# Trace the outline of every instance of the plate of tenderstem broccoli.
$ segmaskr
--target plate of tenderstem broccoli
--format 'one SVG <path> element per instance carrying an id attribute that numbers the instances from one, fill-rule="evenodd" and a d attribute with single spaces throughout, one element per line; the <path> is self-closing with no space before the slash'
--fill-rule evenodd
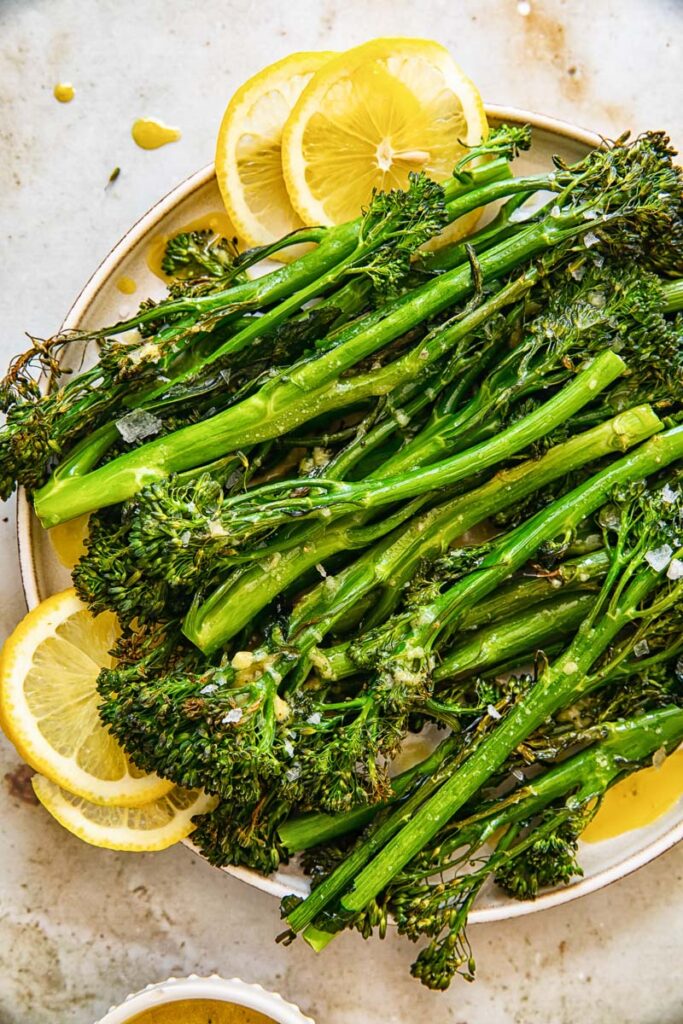
<path id="1" fill-rule="evenodd" d="M 114 610 L 123 624 L 116 667 L 100 675 L 101 717 L 140 767 L 220 795 L 218 807 L 200 820 L 192 841 L 201 856 L 282 898 L 284 941 L 300 936 L 320 950 L 345 928 L 382 936 L 389 921 L 421 947 L 411 971 L 434 989 L 475 970 L 464 926 L 543 909 L 592 891 L 647 862 L 683 836 L 681 803 L 646 827 L 594 845 L 579 839 L 610 787 L 641 767 L 659 763 L 683 741 L 683 501 L 682 182 L 666 137 L 661 131 L 607 143 L 590 133 L 515 111 L 490 110 L 493 132 L 441 185 L 415 174 L 407 191 L 376 195 L 356 222 L 305 231 L 310 251 L 286 264 L 262 263 L 290 241 L 239 254 L 231 240 L 181 227 L 221 206 L 211 167 L 179 186 L 136 224 L 95 273 L 55 340 L 37 343 L 31 359 L 53 382 L 47 398 L 38 400 L 27 361 L 5 387 L 8 425 L 3 436 L 3 491 L 20 486 L 19 535 L 24 586 L 30 606 L 69 582 L 50 549 L 45 528 L 89 514 L 88 549 L 73 571 L 75 588 L 93 611 Z M 483 205 L 487 210 L 472 235 L 434 253 L 421 247 L 446 224 Z M 145 267 L 151 239 L 168 235 L 164 259 L 168 288 Z M 148 298 L 141 306 L 114 286 L 125 272 Z"/>

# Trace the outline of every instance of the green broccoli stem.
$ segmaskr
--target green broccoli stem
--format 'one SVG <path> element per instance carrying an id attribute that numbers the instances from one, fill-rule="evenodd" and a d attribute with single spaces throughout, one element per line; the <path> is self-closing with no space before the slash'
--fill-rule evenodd
<path id="1" fill-rule="evenodd" d="M 540 679 L 518 704 L 513 707 L 496 728 L 420 808 L 412 818 L 357 875 L 350 890 L 341 896 L 341 904 L 347 911 L 358 912 L 388 883 L 453 816 L 505 762 L 514 749 L 548 718 L 589 691 L 593 683 L 589 673 L 591 667 L 625 625 L 637 618 L 639 606 L 661 581 L 658 574 L 646 567 L 637 574 L 600 622 L 587 631 L 581 630 L 563 654 L 541 674 Z"/>
<path id="2" fill-rule="evenodd" d="M 664 282 L 662 286 L 664 297 L 664 312 L 668 313 L 680 311 L 683 307 L 683 277 L 676 280 Z"/>
<path id="3" fill-rule="evenodd" d="M 234 579 L 231 575 L 204 600 L 196 598 L 183 623 L 183 633 L 204 652 L 214 651 L 245 628 L 258 612 L 304 573 L 321 564 L 326 559 L 340 551 L 366 547 L 385 533 L 393 531 L 406 519 L 413 516 L 426 499 L 419 498 L 392 515 L 375 524 L 365 524 L 365 517 L 349 516 L 332 528 L 321 527 L 306 543 L 265 559 L 237 573 Z"/>
<path id="4" fill-rule="evenodd" d="M 507 458 L 561 423 L 598 394 L 622 372 L 624 364 L 616 354 L 608 351 L 602 354 L 559 393 L 491 441 L 434 466 L 410 471 L 403 475 L 374 482 L 370 480 L 355 485 L 354 498 L 349 504 L 363 510 L 379 507 L 384 504 L 415 498 L 434 490 L 450 486 Z M 224 585 L 202 604 L 193 606 L 183 625 L 184 634 L 206 653 L 216 650 L 238 631 L 237 621 L 242 622 L 247 608 L 251 617 L 256 609 L 241 602 L 237 611 L 231 598 L 229 583 L 227 592 Z M 337 540 L 329 527 L 321 542 L 324 557 L 329 557 Z M 640 409 L 635 416 L 640 431 L 643 418 L 652 427 L 657 419 L 650 410 Z M 599 437 L 613 444 L 615 437 L 623 436 L 620 422 Z M 296 548 L 282 556 L 286 564 L 290 564 Z M 278 578 L 278 593 L 283 584 Z M 351 485 L 338 485 L 349 489 Z"/>
<path id="5" fill-rule="evenodd" d="M 399 474 L 388 474 L 352 483 L 317 477 L 311 487 L 311 496 L 284 497 L 278 500 L 278 494 L 301 486 L 301 481 L 267 484 L 255 491 L 229 499 L 223 509 L 233 543 L 240 540 L 242 530 L 247 536 L 309 514 L 319 518 L 327 511 L 341 516 L 348 508 L 373 509 L 423 493 L 452 485 L 478 472 L 482 472 L 519 451 L 565 422 L 576 412 L 590 402 L 625 371 L 625 364 L 617 354 L 609 350 L 602 353 L 558 393 L 491 439 L 439 462 L 434 461 L 434 454 L 448 445 L 439 434 L 430 436 L 427 443 L 419 436 L 403 452 L 416 451 L 416 468 Z M 247 508 L 240 531 L 240 506 Z"/>
<path id="6" fill-rule="evenodd" d="M 506 585 L 465 612 L 460 622 L 460 629 L 465 630 L 486 626 L 504 617 L 535 606 L 557 595 L 559 590 L 563 593 L 574 593 L 583 589 L 595 590 L 606 573 L 610 563 L 609 555 L 603 548 L 562 563 L 554 569 L 546 572 L 536 570 L 539 574 L 530 578 L 526 575 Z M 636 443 L 646 438 L 640 437 Z"/>
<path id="7" fill-rule="evenodd" d="M 649 407 L 643 406 L 623 413 L 592 430 L 575 436 L 551 449 L 539 459 L 532 459 L 501 471 L 485 484 L 424 513 L 396 536 L 389 536 L 336 576 L 333 589 L 319 587 L 299 604 L 296 615 L 303 623 L 308 617 L 322 633 L 323 616 L 334 615 L 333 623 L 372 590 L 385 585 L 400 595 L 403 583 L 410 580 L 421 563 L 431 561 L 446 552 L 457 538 L 490 516 L 586 464 L 617 452 L 622 452 L 646 439 L 661 429 L 662 423 Z M 323 677 L 342 678 L 358 671 L 357 666 L 347 654 L 348 645 L 344 645 L 330 664 L 327 651 L 316 652 L 313 660 Z M 549 584 L 530 581 L 537 593 L 548 594 Z M 476 623 L 473 610 L 463 621 L 462 628 L 469 628 Z M 567 568 L 564 572 L 568 578 L 575 570 Z M 581 567 L 588 577 L 591 570 Z M 297 633 L 290 627 L 293 639 Z M 605 566 L 601 558 L 597 564 Z"/>
<path id="8" fill-rule="evenodd" d="M 530 611 L 511 616 L 494 625 L 480 629 L 474 635 L 443 654 L 441 662 L 433 672 L 435 682 L 460 679 L 517 659 L 532 660 L 543 646 L 571 634 L 587 614 L 596 599 L 594 594 L 580 592 L 555 598 L 545 603 L 533 607 Z"/>
<path id="9" fill-rule="evenodd" d="M 683 709 L 672 705 L 639 714 L 631 718 L 601 723 L 597 730 L 597 738 L 590 746 L 516 788 L 513 792 L 481 806 L 462 822 L 455 821 L 447 829 L 454 834 L 444 842 L 444 852 L 460 846 L 469 839 L 468 830 L 480 822 L 486 822 L 485 841 L 508 823 L 527 820 L 537 814 L 554 801 L 569 794 L 573 794 L 566 806 L 571 812 L 600 798 L 609 787 L 631 773 L 645 767 L 652 755 L 662 747 L 670 754 L 683 739 Z"/>
<path id="10" fill-rule="evenodd" d="M 391 779 L 391 795 L 388 799 L 376 804 L 360 806 L 339 814 L 321 813 L 312 813 L 286 819 L 278 829 L 279 837 L 290 854 L 301 852 L 362 828 L 382 810 L 406 794 L 414 784 L 424 778 L 429 778 L 460 745 L 460 737 L 452 734 L 443 739 L 429 756 Z"/>
<path id="11" fill-rule="evenodd" d="M 516 580 L 505 586 L 464 613 L 459 625 L 459 632 L 481 629 L 472 640 L 472 644 L 492 626 L 496 628 L 505 620 L 517 616 L 521 617 L 531 610 L 551 607 L 560 590 L 561 594 L 574 595 L 583 592 L 594 592 L 607 571 L 610 560 L 605 550 L 599 550 L 573 561 L 568 560 L 552 571 L 535 577 Z M 340 681 L 358 673 L 359 667 L 349 654 L 350 641 L 346 641 L 334 647 L 314 652 L 315 667 L 322 679 Z M 433 674 L 433 678 L 447 677 L 440 664 Z M 413 574 L 402 572 L 397 579 L 397 586 L 401 587 L 404 576 Z"/>
<path id="12" fill-rule="evenodd" d="M 530 460 L 502 471 L 484 485 L 420 515 L 398 534 L 391 534 L 334 577 L 332 584 L 321 584 L 298 605 L 289 623 L 289 642 L 304 645 L 309 653 L 346 613 L 376 588 L 390 583 L 399 594 L 404 580 L 410 580 L 419 564 L 443 554 L 457 538 L 483 520 L 585 464 L 636 445 L 661 429 L 662 424 L 649 407 L 640 407 L 624 413 L 549 450 L 542 458 Z M 207 643 L 235 632 L 307 569 L 321 563 L 330 555 L 351 546 L 348 526 L 343 519 L 336 528 L 318 527 L 318 536 L 310 536 L 305 544 L 284 554 L 275 566 L 267 562 L 253 568 L 231 586 L 227 584 L 190 613 L 185 623 L 192 637 Z M 576 574 L 589 576 L 604 569 L 604 553 L 590 564 L 583 562 L 558 569 L 556 586 Z M 346 644 L 332 671 L 332 679 L 354 674 L 359 670 L 347 653 Z M 527 594 L 532 587 L 539 599 L 548 593 L 550 586 L 546 580 L 527 581 Z M 328 675 L 328 651 L 321 651 L 314 654 L 315 665 L 324 677 Z M 477 624 L 475 608 L 463 622 L 463 629 Z M 316 624 L 303 636 L 297 634 L 308 620 Z M 495 614 L 496 597 L 491 600 L 494 607 L 479 614 Z M 207 623 L 221 634 L 208 631 Z M 510 597 L 510 612 L 515 608 Z"/>
<path id="13" fill-rule="evenodd" d="M 509 823 L 528 819 L 556 799 L 580 788 L 587 802 L 601 795 L 603 790 L 626 774 L 641 767 L 644 760 L 662 746 L 671 751 L 683 740 L 683 708 L 668 707 L 639 715 L 631 719 L 603 723 L 599 726 L 597 743 L 518 787 L 511 793 L 481 805 L 464 820 L 449 823 L 447 837 L 438 836 L 436 842 L 446 858 L 452 850 L 477 840 L 482 844 Z M 429 778 L 460 745 L 459 736 L 449 736 L 425 759 L 392 779 L 392 797 L 380 804 L 358 807 L 339 814 L 314 813 L 288 818 L 277 830 L 290 855 L 327 843 L 364 828 L 391 803 L 395 803 L 424 778 Z"/>
<path id="14" fill-rule="evenodd" d="M 169 300 L 126 321 L 94 332 L 81 332 L 59 342 L 101 338 L 169 316 L 181 318 L 157 331 L 155 343 L 161 347 L 155 380 L 148 382 L 129 377 L 107 393 L 99 365 L 69 382 L 64 390 L 63 411 L 59 419 L 59 436 L 67 441 L 81 430 L 86 417 L 101 416 L 119 405 L 132 408 L 158 408 L 159 402 L 166 407 L 177 400 L 167 398 L 169 388 L 208 371 L 212 364 L 242 350 L 252 341 L 257 342 L 315 296 L 328 293 L 336 280 L 343 280 L 350 264 L 356 263 L 383 242 L 382 230 L 370 230 L 364 241 L 361 218 L 354 229 L 354 249 L 338 261 L 333 246 L 331 264 L 327 257 L 319 264 L 321 253 L 312 254 L 313 275 L 305 259 L 252 282 L 247 282 L 200 298 Z M 474 174 L 469 182 L 449 181 L 443 190 L 446 197 L 455 198 L 471 189 L 480 191 L 482 185 L 512 176 L 506 162 L 499 160 Z M 79 452 L 79 473 L 92 468 L 119 436 L 112 425 L 99 434 L 90 453 Z M 358 294 L 367 294 L 369 281 L 351 279 L 337 294 L 350 309 L 342 312 L 347 319 L 357 306 Z M 304 231 L 324 241 L 320 248 L 324 256 L 330 248 L 328 229 L 313 228 Z M 251 310 L 250 301 L 257 308 L 269 307 L 263 316 L 240 316 L 243 306 Z M 198 334 L 198 322 L 203 320 L 213 329 Z M 331 230 L 333 235 L 348 233 L 348 224 Z M 375 311 L 375 321 L 384 317 L 384 311 Z M 72 476 L 69 466 L 59 476 Z M 68 394 L 75 395 L 76 401 L 69 405 Z M 390 224 L 384 228 L 391 240 Z M 459 215 L 457 202 L 452 216 Z M 319 307 L 327 305 L 329 298 L 319 303 Z M 247 293 L 255 292 L 249 301 Z M 353 330 L 362 330 L 360 323 Z"/>
<path id="15" fill-rule="evenodd" d="M 363 262 L 379 245 L 391 240 L 391 235 L 382 234 L 365 241 L 359 236 L 355 249 L 324 272 L 265 312 L 251 324 L 234 334 L 203 360 L 206 366 L 229 355 L 240 351 L 265 332 L 278 326 L 293 313 L 336 286 L 347 275 L 354 272 L 364 273 Z M 547 184 L 547 175 L 527 178 L 496 180 L 477 188 L 469 188 L 466 192 L 449 201 L 449 197 L 464 187 L 458 183 L 449 181 L 444 188 L 446 203 L 446 223 L 451 223 L 475 209 L 508 195 L 520 193 L 527 194 Z M 380 309 L 373 319 L 381 320 L 384 312 Z M 361 325 L 354 325 L 351 332 L 360 333 Z M 460 266 L 467 265 L 467 253 L 460 262 Z M 327 229 L 333 233 L 337 228 Z"/>
<path id="16" fill-rule="evenodd" d="M 417 268 L 432 273 L 439 273 L 449 270 L 463 262 L 467 255 L 469 246 L 477 255 L 486 248 L 508 237 L 519 230 L 521 220 L 514 219 L 513 215 L 529 198 L 529 192 L 519 192 L 511 197 L 501 208 L 492 221 L 468 237 L 466 241 L 456 242 L 437 250 L 419 254 L 417 261 Z"/>
<path id="17" fill-rule="evenodd" d="M 478 572 L 459 581 L 420 613 L 421 621 L 413 641 L 429 649 L 438 635 L 447 633 L 457 625 L 463 611 L 493 591 L 535 554 L 541 544 L 557 538 L 570 536 L 578 524 L 602 505 L 614 486 L 624 481 L 643 478 L 683 456 L 683 426 L 677 426 L 652 437 L 633 452 L 599 472 L 583 484 L 562 497 L 505 536 L 482 561 Z"/>
<path id="18" fill-rule="evenodd" d="M 44 526 L 51 526 L 106 505 L 123 501 L 154 480 L 205 463 L 238 448 L 277 436 L 325 411 L 346 406 L 361 398 L 387 393 L 445 354 L 446 338 L 417 348 L 412 359 L 401 358 L 382 372 L 339 379 L 345 371 L 425 319 L 460 301 L 472 290 L 472 271 L 469 265 L 439 276 L 411 293 L 410 300 L 397 308 L 380 322 L 318 358 L 300 363 L 283 379 L 262 387 L 260 391 L 220 414 L 144 445 L 79 478 L 63 480 L 54 478 L 36 493 L 34 506 Z M 584 212 L 580 208 L 531 226 L 482 255 L 479 266 L 484 281 L 497 279 L 519 264 L 577 234 L 584 227 Z M 448 334 L 461 336 L 455 327 Z"/>
<path id="19" fill-rule="evenodd" d="M 489 776 L 501 765 L 520 740 L 510 743 L 518 731 L 523 731 L 522 739 L 527 737 L 539 715 L 541 723 L 551 711 L 541 707 L 546 701 L 549 709 L 554 707 L 554 693 L 548 693 L 546 683 L 550 675 L 546 672 L 533 691 L 535 695 L 528 717 L 518 709 L 527 707 L 526 700 L 508 715 L 491 736 L 498 737 L 501 725 L 509 723 L 503 740 L 492 748 L 485 739 L 449 781 L 452 791 L 442 797 L 443 768 L 409 797 L 406 803 L 381 823 L 364 844 L 353 851 L 287 918 L 291 929 L 297 932 L 309 925 L 321 910 L 344 891 L 349 883 L 363 881 L 364 906 L 456 812 L 476 789 L 470 792 L 473 781 L 490 766 Z M 601 472 L 506 537 L 487 557 L 488 572 L 481 570 L 452 587 L 451 604 L 460 612 L 491 592 L 533 555 L 541 544 L 570 529 L 601 506 L 616 486 L 644 478 L 683 457 L 683 427 L 675 427 L 654 437 Z M 595 658 L 600 653 L 599 642 L 609 643 L 609 636 L 602 635 L 595 643 L 595 630 L 589 635 L 594 641 L 594 647 L 583 652 L 582 663 L 591 655 Z M 624 623 L 611 617 L 604 619 L 604 629 L 614 629 L 614 636 Z M 432 796 L 441 798 L 435 809 L 439 812 L 438 824 L 432 829 Z M 412 827 L 423 804 L 429 811 L 426 823 L 421 814 L 419 830 Z M 658 582 L 655 574 L 644 573 L 642 578 L 650 588 Z M 573 671 L 569 674 L 572 690 L 578 686 L 579 673 Z M 360 900 L 355 887 L 349 898 L 355 906 Z M 470 765 L 461 789 L 461 770 Z M 486 743 L 483 761 L 477 753 Z M 403 828 L 410 828 L 407 838 L 403 842 Z M 398 843 L 398 860 L 391 859 Z M 372 871 L 368 875 L 363 870 L 366 864 Z M 379 865 L 373 859 L 378 854 Z"/>

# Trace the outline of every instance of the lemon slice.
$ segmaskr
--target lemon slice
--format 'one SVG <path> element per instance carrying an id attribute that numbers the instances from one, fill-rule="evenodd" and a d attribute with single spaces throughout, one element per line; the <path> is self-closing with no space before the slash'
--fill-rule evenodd
<path id="1" fill-rule="evenodd" d="M 407 187 L 409 172 L 423 170 L 436 181 L 447 179 L 467 146 L 478 144 L 489 130 L 481 96 L 444 47 L 433 41 L 414 39 L 379 39 L 353 49 L 327 62 L 311 79 L 295 105 L 283 131 L 282 156 L 284 175 L 292 204 L 305 224 L 335 225 L 357 217 L 374 191 Z M 468 216 L 440 236 L 440 242 L 471 229 L 474 220 Z"/>
<path id="2" fill-rule="evenodd" d="M 89 529 L 89 515 L 86 514 L 60 524 L 50 529 L 48 535 L 53 549 L 60 563 L 67 569 L 72 569 L 86 551 L 85 542 L 87 538 Z"/>
<path id="3" fill-rule="evenodd" d="M 6 642 L 0 663 L 0 719 L 4 730 L 19 752 L 33 768 L 73 793 L 99 804 L 141 805 L 162 796 L 173 787 L 171 782 L 138 770 L 129 760 L 113 736 L 99 721 L 96 681 L 100 669 L 115 664 L 109 654 L 117 634 L 117 621 L 113 614 L 107 612 L 94 618 L 80 601 L 72 588 L 47 599 L 26 615 Z"/>
<path id="4" fill-rule="evenodd" d="M 40 802 L 57 821 L 70 832 L 91 845 L 120 851 L 143 852 L 162 850 L 187 837 L 194 829 L 193 817 L 208 812 L 216 806 L 218 799 L 199 790 L 191 790 L 175 787 L 165 795 L 135 808 L 97 805 L 73 794 L 41 775 L 37 775 L 30 781 Z"/>
<path id="5" fill-rule="evenodd" d="M 282 129 L 297 99 L 315 72 L 335 55 L 327 52 L 303 52 L 293 54 L 267 67 L 247 81 L 232 97 L 225 112 L 218 135 L 215 161 L 217 179 L 226 208 L 241 239 L 250 246 L 267 244 L 304 225 L 291 204 L 282 172 L 281 147 Z"/>

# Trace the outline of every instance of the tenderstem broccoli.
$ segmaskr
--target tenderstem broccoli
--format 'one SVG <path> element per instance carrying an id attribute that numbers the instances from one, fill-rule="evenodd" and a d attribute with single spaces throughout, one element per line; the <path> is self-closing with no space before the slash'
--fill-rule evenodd
<path id="1" fill-rule="evenodd" d="M 502 765 L 513 749 L 550 715 L 604 683 L 614 669 L 630 655 L 644 631 L 661 631 L 680 645 L 676 609 L 680 612 L 683 585 L 675 572 L 669 572 L 682 526 L 683 502 L 679 491 L 628 482 L 642 480 L 643 470 L 656 470 L 682 455 L 680 427 L 645 443 L 635 457 L 640 472 L 633 473 L 633 457 L 628 457 L 600 476 L 611 476 L 616 509 L 611 524 L 616 533 L 611 566 L 596 604 L 565 651 L 541 672 L 538 681 L 455 770 L 420 799 L 414 797 L 410 816 L 395 814 L 384 822 L 366 843 L 355 850 L 287 919 L 294 932 L 308 926 L 328 903 L 338 896 L 342 913 L 360 913 L 391 880 L 442 829 Z M 597 481 L 592 481 L 573 496 L 573 506 L 580 504 L 589 511 Z M 526 525 L 496 556 L 509 559 L 529 529 Z M 536 528 L 555 519 L 558 509 L 537 516 Z M 661 462 L 652 455 L 663 445 L 670 449 Z M 666 551 L 662 562 L 657 556 Z"/>
<path id="2" fill-rule="evenodd" d="M 318 415 L 324 409 L 344 408 L 360 398 L 385 393 L 400 383 L 403 375 L 377 374 L 377 380 L 342 376 L 356 365 L 428 317 L 435 316 L 469 296 L 472 290 L 472 271 L 469 264 L 441 274 L 397 300 L 378 321 L 367 327 L 353 326 L 341 334 L 333 349 L 294 365 L 284 377 L 276 377 L 257 392 L 223 412 L 173 434 L 145 444 L 77 477 L 57 473 L 35 496 L 35 508 L 44 525 L 49 526 L 108 504 L 124 500 L 155 480 L 208 462 L 242 446 L 281 435 Z M 606 244 L 620 245 L 624 252 L 642 250 L 655 233 L 665 233 L 679 213 L 678 176 L 671 163 L 671 152 L 661 136 L 649 135 L 628 146 L 621 145 L 591 153 L 583 162 L 571 168 L 558 167 L 551 175 L 539 176 L 525 186 L 527 190 L 547 188 L 557 193 L 556 203 L 546 216 L 477 256 L 480 277 L 484 282 L 497 280 L 523 262 L 589 230 Z M 490 197 L 497 184 L 481 188 L 476 204 Z M 425 371 L 432 357 L 420 357 Z M 476 203 L 473 191 L 466 202 Z"/>

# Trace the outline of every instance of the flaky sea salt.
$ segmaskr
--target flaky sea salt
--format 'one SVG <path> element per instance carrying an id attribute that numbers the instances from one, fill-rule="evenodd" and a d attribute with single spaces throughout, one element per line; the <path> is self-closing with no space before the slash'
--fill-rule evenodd
<path id="1" fill-rule="evenodd" d="M 646 639 L 642 639 L 635 644 L 633 650 L 634 655 L 639 658 L 646 656 L 649 652 L 649 647 L 648 643 Z"/>
<path id="2" fill-rule="evenodd" d="M 646 552 L 645 559 L 652 569 L 656 572 L 661 572 L 669 565 L 673 552 L 672 547 L 668 544 L 664 544 L 658 548 Z"/>
<path id="3" fill-rule="evenodd" d="M 677 558 L 673 558 L 670 563 L 667 572 L 667 578 L 675 581 L 683 578 L 683 560 Z"/>
<path id="4" fill-rule="evenodd" d="M 243 711 L 239 708 L 233 708 L 226 714 L 222 720 L 223 724 L 235 724 L 239 722 L 243 716 Z"/>
<path id="5" fill-rule="evenodd" d="M 502 717 L 499 711 L 491 703 L 487 707 L 487 712 L 490 717 L 495 720 L 499 720 Z"/>
<path id="6" fill-rule="evenodd" d="M 123 440 L 127 443 L 133 443 L 155 434 L 161 430 L 163 423 L 160 418 L 144 410 L 134 410 L 116 421 L 116 427 Z"/>

